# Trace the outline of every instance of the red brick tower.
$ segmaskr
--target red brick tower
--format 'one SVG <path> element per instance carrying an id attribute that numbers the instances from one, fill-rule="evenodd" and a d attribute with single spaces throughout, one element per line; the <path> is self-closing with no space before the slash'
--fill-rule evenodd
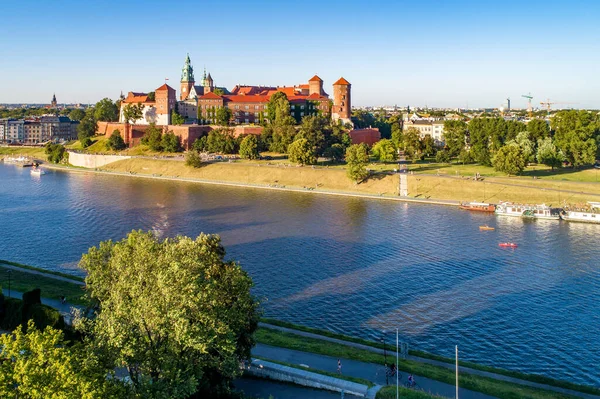
<path id="1" fill-rule="evenodd" d="M 171 113 L 174 108 L 175 110 L 176 96 L 176 90 L 165 84 L 155 90 L 155 103 L 157 120 L 156 123 L 158 125 L 169 125 L 171 122 Z"/>
<path id="2" fill-rule="evenodd" d="M 333 98 L 332 119 L 337 122 L 339 119 L 344 123 L 351 123 L 351 84 L 342 77 L 333 84 Z"/>
<path id="3" fill-rule="evenodd" d="M 182 73 L 180 89 L 180 100 L 182 101 L 188 98 L 191 89 L 194 85 L 195 81 L 194 82 L 193 68 L 188 54 L 186 58 L 184 66 L 182 69 Z"/>
<path id="4" fill-rule="evenodd" d="M 316 75 L 309 80 L 309 95 L 315 94 L 315 93 L 319 95 L 323 95 L 323 80 L 319 77 Z"/>

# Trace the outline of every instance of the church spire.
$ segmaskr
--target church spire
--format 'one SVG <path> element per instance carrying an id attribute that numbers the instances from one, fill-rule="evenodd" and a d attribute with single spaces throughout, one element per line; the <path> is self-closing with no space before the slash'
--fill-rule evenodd
<path id="1" fill-rule="evenodd" d="M 181 83 L 182 82 L 194 82 L 193 67 L 192 67 L 190 58 L 188 53 L 186 57 L 184 65 L 182 69 Z"/>

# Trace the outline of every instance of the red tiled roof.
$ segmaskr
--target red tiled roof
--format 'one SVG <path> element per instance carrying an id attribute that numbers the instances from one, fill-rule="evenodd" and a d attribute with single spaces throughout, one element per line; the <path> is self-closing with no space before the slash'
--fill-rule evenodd
<path id="1" fill-rule="evenodd" d="M 208 92 L 210 93 L 204 94 L 204 95 L 199 98 L 201 99 L 221 99 L 224 97 L 217 95 L 217 94 L 213 92 Z"/>
<path id="2" fill-rule="evenodd" d="M 154 90 L 156 91 L 171 90 L 175 90 L 169 86 L 166 83 L 164 84 L 158 88 Z"/>
<path id="3" fill-rule="evenodd" d="M 269 100 L 269 96 L 259 95 L 225 95 L 221 97 L 230 102 L 240 102 L 255 103 L 259 103 L 268 102 Z"/>
<path id="4" fill-rule="evenodd" d="M 143 93 L 129 92 L 127 98 L 123 100 L 123 103 L 140 103 L 153 102 L 148 100 L 148 95 L 145 93 Z"/>
<path id="5" fill-rule="evenodd" d="M 305 98 L 312 100 L 319 99 L 329 99 L 325 96 L 323 96 L 317 93 L 314 93 Z"/>
<path id="6" fill-rule="evenodd" d="M 309 82 L 316 81 L 322 82 L 322 79 L 316 75 L 314 75 L 310 80 L 309 78 Z"/>
<path id="7" fill-rule="evenodd" d="M 307 84 L 301 84 L 297 86 L 301 89 L 309 89 L 309 85 Z"/>
<path id="8" fill-rule="evenodd" d="M 347 80 L 342 77 L 336 81 L 333 85 L 350 85 L 350 84 Z"/>

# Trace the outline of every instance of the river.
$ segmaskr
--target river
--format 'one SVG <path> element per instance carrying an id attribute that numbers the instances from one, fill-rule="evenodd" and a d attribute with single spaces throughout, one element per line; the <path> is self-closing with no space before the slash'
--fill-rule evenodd
<path id="1" fill-rule="evenodd" d="M 476 214 L 450 207 L 306 194 L 90 174 L 52 171 L 42 177 L 31 176 L 28 169 L 0 163 L 0 258 L 81 275 L 76 263 L 87 249 L 103 240 L 123 238 L 132 229 L 152 230 L 160 236 L 196 235 L 202 232 L 221 234 L 228 258 L 238 260 L 255 282 L 254 292 L 262 300 L 265 316 L 367 338 L 394 341 L 396 327 L 402 339 L 414 348 L 452 357 L 457 344 L 463 359 L 510 369 L 600 386 L 600 333 L 600 248 L 597 243 L 600 226 L 551 221 L 526 221 L 516 218 Z M 517 250 L 498 248 L 501 241 L 518 242 Z M 495 225 L 497 231 L 479 232 L 478 225 Z"/>

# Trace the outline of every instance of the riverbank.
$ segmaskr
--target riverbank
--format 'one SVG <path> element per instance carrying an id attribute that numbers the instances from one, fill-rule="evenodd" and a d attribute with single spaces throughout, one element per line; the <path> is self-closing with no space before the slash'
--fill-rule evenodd
<path id="1" fill-rule="evenodd" d="M 529 180 L 492 177 L 477 181 L 471 178 L 444 175 L 418 174 L 408 174 L 408 197 L 398 197 L 400 180 L 399 173 L 379 172 L 373 175 L 366 182 L 356 184 L 348 179 L 344 170 L 338 168 L 310 167 L 302 167 L 240 162 L 222 162 L 208 163 L 199 169 L 187 166 L 180 160 L 171 160 L 144 158 L 131 158 L 109 164 L 95 170 L 51 165 L 44 166 L 68 171 L 89 172 L 124 176 L 220 185 L 332 195 L 358 197 L 455 206 L 464 201 L 480 201 L 494 203 L 502 201 L 510 201 L 518 203 L 544 203 L 551 206 L 561 206 L 565 203 L 580 204 L 600 199 L 600 184 L 589 182 L 574 182 L 534 179 Z"/>
<path id="2" fill-rule="evenodd" d="M 465 388 L 498 397 L 529 398 L 564 398 L 576 396 L 591 398 L 599 397 L 600 389 L 594 387 L 579 385 L 535 375 L 530 375 L 468 363 L 461 363 L 461 378 L 460 385 Z M 317 329 L 308 328 L 271 320 L 264 320 L 270 323 L 280 324 L 296 331 L 281 331 L 272 326 L 261 324 L 255 335 L 257 341 L 263 344 L 329 356 L 340 357 L 382 365 L 386 361 L 379 344 L 366 340 L 353 338 Z M 405 373 L 409 372 L 452 385 L 454 377 L 451 360 L 417 351 L 411 351 L 408 358 L 402 360 L 400 369 Z M 19 288 L 24 292 L 39 286 L 41 276 L 49 280 L 42 289 L 42 296 L 47 297 L 49 286 L 53 286 L 55 290 L 64 293 L 68 285 L 74 285 L 76 290 L 81 290 L 81 282 L 76 278 L 71 282 L 62 281 L 64 277 L 46 273 L 41 269 L 25 265 L 21 272 L 26 280 Z M 11 267 L 18 268 L 19 263 L 9 262 Z M 448 363 L 440 365 L 438 362 Z M 309 336 L 303 333 L 314 334 Z M 12 273 L 17 272 L 13 268 Z M 363 345 L 359 347 L 353 344 Z"/>

